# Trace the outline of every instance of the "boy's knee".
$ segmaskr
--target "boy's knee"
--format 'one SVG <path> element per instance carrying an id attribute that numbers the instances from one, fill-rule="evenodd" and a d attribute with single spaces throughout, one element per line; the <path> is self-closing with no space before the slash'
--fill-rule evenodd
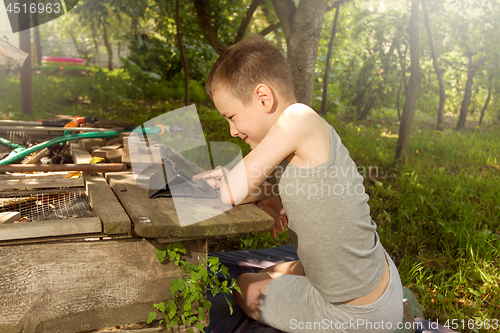
<path id="1" fill-rule="evenodd" d="M 270 275 L 266 273 L 244 273 L 238 277 L 237 284 L 241 291 L 241 293 L 237 292 L 234 295 L 235 301 L 248 316 L 258 321 L 260 320 L 260 303 L 264 289 L 272 279 Z"/>

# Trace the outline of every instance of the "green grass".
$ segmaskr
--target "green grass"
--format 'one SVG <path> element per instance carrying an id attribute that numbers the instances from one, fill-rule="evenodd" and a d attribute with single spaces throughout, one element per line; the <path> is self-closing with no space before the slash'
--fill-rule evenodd
<path id="1" fill-rule="evenodd" d="M 378 176 L 366 181 L 366 187 L 371 197 L 372 218 L 377 222 L 381 239 L 387 250 L 396 260 L 403 283 L 414 291 L 425 309 L 424 313 L 427 318 L 444 322 L 449 319 L 465 320 L 476 319 L 483 320 L 500 318 L 500 275 L 499 271 L 500 225 L 500 203 L 498 199 L 500 192 L 500 139 L 496 128 L 459 131 L 447 130 L 440 132 L 434 131 L 431 124 L 419 123 L 417 118 L 406 163 L 402 169 L 396 169 L 392 162 L 397 138 L 391 137 L 390 133 L 397 133 L 397 125 L 385 126 L 357 124 L 344 124 L 334 120 L 333 122 L 358 165 L 378 166 Z M 459 329 L 464 332 L 473 330 Z"/>
<path id="2" fill-rule="evenodd" d="M 370 195 L 371 216 L 377 223 L 382 242 L 397 264 L 403 283 L 414 291 L 423 307 L 426 318 L 442 323 L 447 320 L 492 319 L 500 318 L 500 200 L 500 138 L 497 127 L 491 124 L 480 129 L 433 131 L 433 119 L 421 113 L 417 113 L 407 159 L 402 167 L 393 165 L 398 129 L 394 110 L 386 110 L 368 121 L 348 124 L 330 114 L 326 119 L 335 127 L 356 163 L 364 173 L 366 190 Z M 182 80 L 173 83 L 145 82 L 138 84 L 126 72 L 118 70 L 111 73 L 93 70 L 89 76 L 42 73 L 33 76 L 34 106 L 35 117 L 31 118 L 20 115 L 19 82 L 17 73 L 8 72 L 0 77 L 0 117 L 6 119 L 36 119 L 59 114 L 92 115 L 103 118 L 129 120 L 139 124 L 156 116 L 183 106 Z M 197 105 L 207 142 L 228 141 L 238 144 L 245 155 L 250 150 L 239 140 L 230 136 L 227 123 L 208 100 L 199 84 L 191 82 L 192 97 Z M 268 234 L 252 233 L 214 242 L 214 250 L 234 250 L 275 246 L 289 243 L 285 234 L 274 240 Z M 459 331 L 471 333 L 475 330 L 460 327 Z M 479 332 L 494 332 L 480 328 Z"/>

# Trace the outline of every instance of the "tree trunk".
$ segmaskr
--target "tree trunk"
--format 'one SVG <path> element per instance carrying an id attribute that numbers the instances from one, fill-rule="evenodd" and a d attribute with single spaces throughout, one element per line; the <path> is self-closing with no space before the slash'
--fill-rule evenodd
<path id="1" fill-rule="evenodd" d="M 97 63 L 98 67 L 101 67 L 101 63 L 99 51 L 98 46 L 96 35 L 94 27 L 92 27 L 92 34 L 94 43 L 94 47 L 96 52 Z"/>
<path id="2" fill-rule="evenodd" d="M 108 56 L 108 70 L 111 71 L 113 70 L 113 53 L 112 46 L 108 38 L 107 29 L 107 23 L 104 19 L 102 22 L 103 28 L 103 39 L 107 50 Z"/>
<path id="3" fill-rule="evenodd" d="M 429 40 L 434 69 L 438 79 L 439 85 L 439 94 L 440 98 L 439 101 L 439 105 L 437 115 L 437 124 L 436 129 L 441 131 L 444 127 L 444 107 L 446 96 L 445 90 L 444 79 L 443 75 L 444 71 L 440 67 L 438 60 L 437 49 L 436 51 L 435 41 L 432 33 L 430 21 L 425 3 L 423 1 L 422 6 L 424 16 L 425 24 Z"/>
<path id="4" fill-rule="evenodd" d="M 206 5 L 205 0 L 192 0 L 195 7 L 201 29 L 205 37 L 214 50 L 220 55 L 228 48 L 224 43 L 218 36 L 217 32 L 210 22 L 210 17 Z"/>
<path id="5" fill-rule="evenodd" d="M 287 59 L 291 69 L 292 75 L 294 81 L 296 101 L 311 106 L 314 84 L 316 59 L 319 40 L 323 22 L 323 17 L 328 5 L 328 0 L 301 0 L 297 9 L 293 0 L 272 0 L 276 13 L 281 22 L 287 43 L 288 54 Z"/>
<path id="6" fill-rule="evenodd" d="M 399 135 L 397 143 L 395 159 L 397 161 L 406 157 L 409 145 L 410 133 L 415 111 L 415 106 L 417 101 L 421 79 L 419 60 L 419 45 L 418 22 L 419 11 L 418 0 L 412 0 L 411 5 L 411 11 L 409 28 L 410 50 L 411 65 L 410 66 L 410 80 L 407 95 L 403 109 L 399 130 Z"/>
<path id="7" fill-rule="evenodd" d="M 484 115 L 489 103 L 491 96 L 492 85 L 493 77 L 493 73 L 492 73 L 489 78 L 489 82 L 487 99 L 486 100 L 481 111 L 479 122 L 479 126 L 481 126 Z"/>
<path id="8" fill-rule="evenodd" d="M 358 120 L 363 120 L 367 118 L 371 110 L 377 101 L 377 93 L 373 92 L 371 96 L 368 98 L 367 103 L 366 102 L 362 112 L 358 114 L 357 119 Z"/>
<path id="9" fill-rule="evenodd" d="M 246 32 L 247 28 L 251 21 L 253 15 L 256 10 L 260 4 L 261 4 L 262 0 L 253 0 L 246 12 L 238 29 L 236 36 L 234 40 L 234 44 L 235 44 L 243 39 Z"/>
<path id="10" fill-rule="evenodd" d="M 464 97 L 461 104 L 459 119 L 456 128 L 457 130 L 465 128 L 466 118 L 468 113 L 472 91 L 473 80 L 477 67 L 473 64 L 472 59 L 472 54 L 468 54 L 468 72 L 466 84 L 464 93 Z"/>
<path id="11" fill-rule="evenodd" d="M 36 66 L 41 66 L 42 51 L 42 47 L 41 42 L 40 33 L 38 25 L 39 25 L 38 20 L 38 13 L 36 12 L 32 14 L 33 24 L 34 33 L 35 53 L 35 62 Z"/>
<path id="12" fill-rule="evenodd" d="M 185 105 L 188 106 L 189 104 L 189 73 L 186 59 L 184 51 L 181 32 L 179 14 L 179 0 L 176 0 L 175 14 L 177 35 L 178 40 L 181 59 L 183 64 L 184 72 L 184 77 L 185 99 Z"/>
<path id="13" fill-rule="evenodd" d="M 19 43 L 20 49 L 28 54 L 28 55 L 20 71 L 21 104 L 21 109 L 24 115 L 33 116 L 33 104 L 32 81 L 32 70 L 31 34 L 31 29 L 21 29 L 27 26 L 30 27 L 30 14 L 21 12 L 19 18 L 20 29 L 19 34 Z M 30 1 L 28 1 L 26 5 L 30 6 Z"/>
<path id="14" fill-rule="evenodd" d="M 339 5 L 336 10 L 330 38 L 326 60 L 325 72 L 324 76 L 323 85 L 322 101 L 320 113 L 322 115 L 326 115 L 327 111 L 326 110 L 326 106 L 328 91 L 328 86 L 329 76 L 331 65 L 331 55 L 333 46 L 333 42 L 336 34 L 336 30 L 338 19 L 339 9 Z"/>
<path id="15" fill-rule="evenodd" d="M 400 105 L 400 101 L 401 89 L 404 88 L 405 94 L 407 90 L 406 71 L 406 54 L 407 50 L 405 47 L 405 51 L 401 57 L 401 54 L 399 48 L 398 51 L 398 56 L 400 60 L 401 72 L 401 79 L 398 90 L 396 103 L 397 111 L 398 121 L 401 120 Z"/>

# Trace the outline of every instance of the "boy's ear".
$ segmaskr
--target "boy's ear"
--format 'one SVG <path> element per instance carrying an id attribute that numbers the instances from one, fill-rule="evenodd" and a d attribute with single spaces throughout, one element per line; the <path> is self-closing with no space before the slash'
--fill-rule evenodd
<path id="1" fill-rule="evenodd" d="M 272 112 L 274 108 L 273 106 L 274 106 L 275 99 L 273 90 L 268 86 L 265 84 L 260 84 L 255 87 L 254 97 L 259 106 L 263 108 L 265 112 Z"/>

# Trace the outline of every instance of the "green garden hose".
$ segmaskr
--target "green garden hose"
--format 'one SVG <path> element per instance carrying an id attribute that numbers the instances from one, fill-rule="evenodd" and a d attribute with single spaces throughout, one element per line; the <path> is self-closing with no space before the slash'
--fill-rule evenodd
<path id="1" fill-rule="evenodd" d="M 0 143 L 4 144 L 15 150 L 5 158 L 0 161 L 0 165 L 6 165 L 20 160 L 25 157 L 45 148 L 53 146 L 59 143 L 63 143 L 74 140 L 94 138 L 107 138 L 118 137 L 122 131 L 111 131 L 109 132 L 93 132 L 65 135 L 61 137 L 55 138 L 25 149 L 23 146 L 12 143 L 9 141 L 1 138 Z M 156 126 L 149 128 L 143 128 L 143 134 L 161 134 L 166 131 L 161 127 Z"/>

